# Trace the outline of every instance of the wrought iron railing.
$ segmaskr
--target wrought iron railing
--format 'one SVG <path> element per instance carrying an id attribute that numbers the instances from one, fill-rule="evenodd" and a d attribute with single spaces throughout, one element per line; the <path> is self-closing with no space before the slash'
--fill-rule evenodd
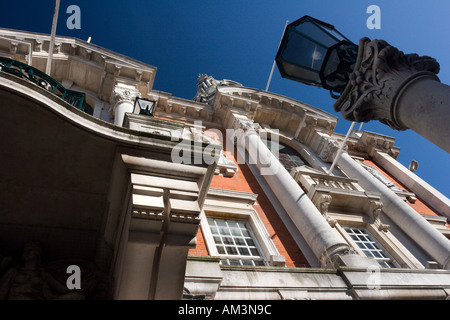
<path id="1" fill-rule="evenodd" d="M 85 93 L 67 89 L 62 86 L 62 85 L 45 73 L 33 67 L 18 61 L 3 57 L 0 57 L 0 71 L 12 74 L 30 81 L 49 91 L 75 107 L 83 111 L 86 111 L 86 106 Z"/>

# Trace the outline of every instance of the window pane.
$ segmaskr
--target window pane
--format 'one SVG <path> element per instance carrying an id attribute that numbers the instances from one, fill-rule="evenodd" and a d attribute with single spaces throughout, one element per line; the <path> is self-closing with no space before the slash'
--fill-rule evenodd
<path id="1" fill-rule="evenodd" d="M 227 254 L 233 255 L 237 255 L 238 253 L 237 249 L 234 247 L 227 246 L 226 248 Z"/>
<path id="2" fill-rule="evenodd" d="M 213 237 L 219 255 L 224 255 L 242 257 L 242 259 L 222 259 L 222 264 L 260 265 L 264 265 L 264 261 L 260 261 L 262 257 L 260 251 L 259 251 L 257 242 L 252 233 L 248 224 L 244 221 L 232 219 L 224 219 L 208 218 L 208 222 L 211 228 L 211 231 L 216 228 L 216 232 Z M 258 258 L 258 264 L 253 263 L 253 258 Z M 249 257 L 253 257 L 250 260 Z"/>
<path id="3" fill-rule="evenodd" d="M 348 233 L 351 238 L 367 257 L 377 260 L 380 265 L 381 266 L 386 268 L 395 267 L 392 258 L 389 258 L 387 254 L 383 249 L 383 248 L 370 233 L 366 230 L 362 228 L 350 227 L 344 227 L 344 230 Z"/>
<path id="4" fill-rule="evenodd" d="M 222 227 L 227 227 L 226 222 L 223 220 L 219 219 L 215 219 L 215 221 L 217 225 L 217 226 Z"/>
<path id="5" fill-rule="evenodd" d="M 359 248 L 364 249 L 366 249 L 365 245 L 363 243 L 359 242 L 357 244 Z"/>
<path id="6" fill-rule="evenodd" d="M 232 228 L 237 228 L 238 226 L 237 222 L 233 221 L 229 221 L 227 222 L 229 227 Z"/>
<path id="7" fill-rule="evenodd" d="M 234 236 L 241 236 L 241 232 L 240 229 L 236 228 L 232 228 L 231 230 L 231 234 Z"/>
<path id="8" fill-rule="evenodd" d="M 377 258 L 382 258 L 382 256 L 379 252 L 375 251 L 372 251 L 372 252 L 376 259 Z"/>
<path id="9" fill-rule="evenodd" d="M 297 151 L 290 147 L 281 143 L 276 143 L 266 139 L 262 140 L 271 151 L 276 154 L 278 153 L 278 158 L 280 162 L 286 169 L 289 173 L 292 169 L 292 168 L 303 165 L 308 164 L 306 161 Z"/>
<path id="10" fill-rule="evenodd" d="M 224 227 L 219 227 L 219 233 L 222 235 L 230 235 L 230 232 L 228 228 Z"/>
<path id="11" fill-rule="evenodd" d="M 223 237 L 222 240 L 224 244 L 229 245 L 233 245 L 234 243 L 232 238 L 230 237 Z"/>
<path id="12" fill-rule="evenodd" d="M 252 266 L 253 265 L 253 261 L 251 260 L 241 260 L 243 266 L 244 265 L 248 265 Z"/>
<path id="13" fill-rule="evenodd" d="M 250 238 L 246 238 L 246 242 L 248 246 L 255 246 L 255 245 L 254 241 Z"/>
<path id="14" fill-rule="evenodd" d="M 241 255 L 248 256 L 250 255 L 250 253 L 248 249 L 244 247 L 238 247 L 239 252 Z"/>

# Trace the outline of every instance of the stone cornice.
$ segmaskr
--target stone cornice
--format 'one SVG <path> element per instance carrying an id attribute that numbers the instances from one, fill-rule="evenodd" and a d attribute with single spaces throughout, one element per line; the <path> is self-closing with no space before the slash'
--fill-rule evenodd
<path id="1" fill-rule="evenodd" d="M 19 96 L 22 96 L 29 100 L 34 101 L 39 105 L 47 109 L 65 121 L 74 125 L 94 135 L 120 143 L 124 146 L 132 148 L 137 146 L 141 149 L 156 150 L 161 150 L 169 152 L 176 146 L 179 141 L 174 141 L 162 135 L 128 129 L 129 128 L 120 127 L 93 117 L 75 108 L 66 102 L 45 89 L 28 81 L 6 73 L 0 72 L 0 88 L 11 92 Z"/>
<path id="2" fill-rule="evenodd" d="M 156 68 L 152 66 L 79 39 L 60 36 L 56 36 L 53 59 L 55 66 L 51 76 L 58 81 L 68 80 L 74 82 L 79 87 L 87 91 L 97 93 L 101 100 L 107 101 L 111 100 L 112 86 L 118 80 L 135 85 L 144 94 L 152 89 L 156 74 Z M 5 29 L 0 28 L 0 42 L 10 42 L 10 47 L 7 52 L 0 50 L 0 55 L 29 64 L 33 61 L 33 66 L 40 68 L 48 57 L 50 35 Z M 86 76 L 79 75 L 79 72 L 89 74 L 89 81 L 85 80 Z M 74 68 L 67 67 L 67 63 L 76 65 Z M 57 68 L 59 63 L 65 64 L 63 68 Z M 62 74 L 61 70 L 68 70 Z M 1 46 L 6 47 L 6 43 Z"/>
<path id="3" fill-rule="evenodd" d="M 309 113 L 318 115 L 318 117 L 325 118 L 332 121 L 337 121 L 337 117 L 320 109 L 304 103 L 294 99 L 270 92 L 260 90 L 246 87 L 223 87 L 218 89 L 218 92 L 222 95 L 238 99 L 242 101 L 254 103 L 262 104 L 266 107 L 285 110 L 285 111 L 297 113 L 297 110 L 307 109 Z M 302 114 L 301 110 L 300 114 Z"/>
<path id="4" fill-rule="evenodd" d="M 217 121 L 213 107 L 207 104 L 185 99 L 174 97 L 169 93 L 158 91 L 151 91 L 146 94 L 143 97 L 156 101 L 155 115 L 179 121 L 191 123 L 195 121 L 202 121 L 202 125 L 206 127 L 215 127 L 213 128 L 221 127 L 221 124 Z"/>

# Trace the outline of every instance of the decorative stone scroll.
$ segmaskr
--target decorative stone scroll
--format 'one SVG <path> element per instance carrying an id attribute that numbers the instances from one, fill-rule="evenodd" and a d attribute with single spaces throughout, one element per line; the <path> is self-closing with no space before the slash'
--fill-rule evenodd
<path id="1" fill-rule="evenodd" d="M 370 201 L 368 214 L 371 218 L 372 219 L 372 223 L 376 226 L 381 230 L 385 232 L 387 232 L 391 225 L 387 224 L 383 224 L 380 219 L 380 214 L 382 210 L 384 204 L 380 201 Z"/>
<path id="2" fill-rule="evenodd" d="M 329 224 L 330 226 L 334 228 L 336 226 L 337 220 L 332 218 L 328 213 L 328 208 L 332 200 L 332 196 L 327 194 L 321 194 L 315 202 L 315 206 L 316 205 L 323 216 Z"/>
<path id="3" fill-rule="evenodd" d="M 419 56 L 415 54 L 406 54 L 382 40 L 371 40 L 367 38 L 361 38 L 359 45 L 359 51 L 356 65 L 345 90 L 334 106 L 334 110 L 341 113 L 344 118 L 351 121 L 366 122 L 373 120 L 378 120 L 396 130 L 408 130 L 398 119 L 396 110 L 398 98 L 407 86 L 421 77 L 430 77 L 439 81 L 436 75 L 441 67 L 435 59 L 427 56 Z"/>

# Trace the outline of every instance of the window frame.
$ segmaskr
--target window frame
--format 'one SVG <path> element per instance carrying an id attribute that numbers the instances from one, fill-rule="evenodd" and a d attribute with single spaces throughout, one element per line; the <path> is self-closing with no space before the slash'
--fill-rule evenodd
<path id="1" fill-rule="evenodd" d="M 421 269 L 425 268 L 419 261 L 389 230 L 386 231 L 380 230 L 379 226 L 373 223 L 367 215 L 362 213 L 350 213 L 332 212 L 327 214 L 336 221 L 335 227 L 341 237 L 357 252 L 363 257 L 367 257 L 346 232 L 345 227 L 351 227 L 362 228 L 368 231 L 368 232 L 379 244 L 392 259 L 396 268 Z"/>
<path id="2" fill-rule="evenodd" d="M 227 246 L 235 248 L 239 253 L 239 248 L 247 248 L 248 251 L 251 252 L 250 248 L 256 248 L 259 256 L 236 254 L 237 255 L 229 254 L 223 254 L 218 252 L 218 243 L 214 240 L 214 245 L 218 255 L 221 259 L 221 264 L 226 265 L 246 265 L 260 266 L 256 261 L 262 262 L 262 267 L 267 265 L 266 259 L 257 239 L 248 221 L 243 219 L 239 219 L 227 217 L 207 216 L 208 226 L 213 238 L 218 236 L 222 240 L 223 236 L 220 232 L 216 234 L 211 231 L 212 227 L 209 220 L 218 220 L 226 221 L 227 225 L 227 229 L 231 229 L 228 225 L 229 220 L 230 221 L 243 224 L 249 236 L 246 238 L 250 238 L 253 242 L 255 246 L 243 245 L 237 245 L 234 240 L 242 237 L 231 234 L 225 237 L 229 237 L 233 239 L 234 244 Z M 239 261 L 239 264 L 234 264 L 230 262 L 234 260 Z M 246 264 L 242 261 L 251 261 L 251 264 Z M 222 246 L 227 247 L 225 243 L 222 242 Z M 223 260 L 228 260 L 226 264 L 223 263 Z M 219 227 L 216 221 L 214 226 Z M 240 231 L 242 232 L 241 227 L 239 227 Z M 246 236 L 243 234 L 244 238 Z"/>
<path id="3" fill-rule="evenodd" d="M 345 231 L 354 245 L 353 247 L 362 255 L 372 259 L 378 262 L 382 268 L 399 268 L 400 266 L 393 257 L 389 254 L 387 249 L 381 244 L 367 228 L 359 226 L 343 226 L 344 231 Z M 365 246 L 367 251 L 369 251 L 372 256 L 374 252 L 378 252 L 382 257 L 378 258 L 367 255 L 362 248 L 361 249 L 357 242 L 361 242 Z M 361 235 L 365 238 L 365 240 L 357 241 L 351 237 L 353 235 L 357 237 Z M 374 248 L 367 248 L 367 244 L 371 245 Z M 352 234 L 347 230 L 351 228 Z M 388 265 L 383 267 L 382 263 Z M 354 231 L 354 230 L 358 230 L 359 234 Z"/>
<path id="4" fill-rule="evenodd" d="M 255 201 L 257 195 L 250 193 L 217 189 L 218 190 L 210 189 L 210 192 L 217 193 L 224 196 L 217 199 L 211 199 L 207 196 L 203 209 L 200 214 L 200 226 L 209 255 L 214 256 L 221 257 L 217 250 L 207 219 L 209 217 L 216 218 L 241 220 L 246 222 L 250 228 L 259 247 L 265 266 L 271 266 L 272 256 L 281 256 L 257 212 L 252 205 L 258 205 Z"/>

